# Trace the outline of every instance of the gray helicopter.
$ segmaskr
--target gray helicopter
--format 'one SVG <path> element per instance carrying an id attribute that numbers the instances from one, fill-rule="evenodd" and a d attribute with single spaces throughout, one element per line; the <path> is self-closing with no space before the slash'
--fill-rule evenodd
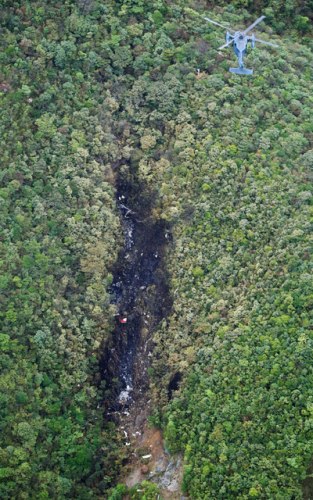
<path id="1" fill-rule="evenodd" d="M 241 75 L 249 75 L 253 74 L 253 70 L 244 67 L 243 59 L 246 53 L 247 46 L 249 41 L 251 44 L 251 48 L 255 48 L 255 42 L 257 42 L 274 47 L 278 47 L 278 45 L 270 42 L 264 41 L 258 38 L 256 38 L 254 34 L 248 35 L 254 27 L 267 17 L 263 15 L 259 18 L 247 28 L 243 31 L 236 31 L 228 28 L 217 22 L 206 17 L 204 19 L 213 24 L 221 27 L 226 30 L 226 43 L 217 50 L 221 50 L 233 44 L 234 52 L 238 59 L 239 67 L 237 68 L 229 68 L 229 71 Z"/>

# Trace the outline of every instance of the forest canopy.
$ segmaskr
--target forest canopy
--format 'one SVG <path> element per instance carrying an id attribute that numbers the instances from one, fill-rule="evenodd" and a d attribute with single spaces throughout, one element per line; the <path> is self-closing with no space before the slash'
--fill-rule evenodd
<path id="1" fill-rule="evenodd" d="M 115 480 L 124 455 L 112 423 L 106 420 L 104 409 L 111 392 L 99 371 L 103 350 L 112 333 L 115 310 L 109 292 L 113 267 L 124 240 L 115 200 L 115 177 L 132 169 L 156 194 L 154 217 L 170 223 L 174 242 L 167 255 L 173 310 L 157 331 L 151 373 L 151 388 L 155 403 L 154 422 L 163 427 L 168 450 L 184 454 L 183 490 L 193 498 L 302 498 L 302 484 L 313 456 L 312 290 L 312 219 L 313 109 L 312 2 L 289 1 L 285 2 L 205 2 L 68 0 L 57 2 L 3 0 L 1 10 L 0 61 L 1 132 L 0 347 L 1 381 L 0 498 L 104 498 Z M 262 47 L 248 53 L 246 66 L 254 68 L 254 76 L 245 79 L 227 72 L 235 57 L 232 51 L 217 54 L 225 33 L 203 21 L 203 14 L 233 26 L 244 26 L 262 12 L 268 17 L 260 30 L 264 38 L 279 44 L 279 50 Z M 167 388 L 172 375 L 182 373 L 180 388 L 168 402 Z"/>

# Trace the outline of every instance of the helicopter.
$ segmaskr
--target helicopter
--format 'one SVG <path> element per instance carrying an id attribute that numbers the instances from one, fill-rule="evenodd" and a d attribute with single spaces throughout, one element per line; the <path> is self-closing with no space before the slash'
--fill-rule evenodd
<path id="1" fill-rule="evenodd" d="M 222 50 L 227 47 L 233 44 L 234 51 L 239 63 L 239 67 L 235 68 L 229 68 L 230 72 L 241 75 L 253 75 L 253 69 L 249 69 L 244 66 L 243 59 L 246 53 L 248 42 L 250 42 L 252 50 L 255 46 L 256 41 L 257 42 L 274 47 L 279 47 L 278 45 L 273 43 L 269 42 L 256 38 L 254 34 L 250 36 L 249 34 L 254 27 L 258 24 L 265 19 L 266 16 L 262 15 L 254 22 L 247 28 L 243 31 L 237 31 L 230 29 L 215 21 L 209 18 L 204 17 L 204 19 L 213 24 L 221 27 L 226 30 L 226 44 L 222 45 L 218 50 Z"/>

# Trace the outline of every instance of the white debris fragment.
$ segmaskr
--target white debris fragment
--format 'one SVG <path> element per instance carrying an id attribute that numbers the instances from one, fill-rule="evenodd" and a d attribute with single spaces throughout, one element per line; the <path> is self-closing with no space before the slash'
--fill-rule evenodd
<path id="1" fill-rule="evenodd" d="M 118 399 L 120 403 L 126 403 L 130 398 L 130 392 L 134 389 L 129 385 L 127 385 L 126 389 L 121 391 L 119 395 Z"/>
<path id="2" fill-rule="evenodd" d="M 145 455 L 140 458 L 144 459 L 148 459 L 152 457 L 152 455 L 150 454 L 146 455 Z"/>

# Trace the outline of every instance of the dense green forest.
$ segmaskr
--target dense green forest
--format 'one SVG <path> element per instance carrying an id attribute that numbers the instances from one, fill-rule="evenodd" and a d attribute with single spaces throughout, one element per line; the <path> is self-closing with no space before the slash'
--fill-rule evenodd
<path id="1" fill-rule="evenodd" d="M 0 66 L 1 127 L 0 354 L 0 497 L 5 499 L 106 498 L 117 477 L 124 454 L 112 422 L 106 421 L 104 409 L 111 390 L 102 378 L 99 367 L 104 347 L 112 332 L 115 312 L 108 289 L 123 237 L 115 199 L 116 177 L 133 173 L 156 193 L 153 217 L 170 223 L 174 240 L 166 255 L 174 308 L 158 329 L 150 372 L 152 393 L 155 401 L 154 424 L 163 427 L 168 450 L 184 454 L 183 491 L 193 499 L 261 498 L 302 499 L 302 484 L 313 458 L 312 225 L 313 107 L 312 0 L 211 2 L 199 1 L 96 0 L 34 1 L 1 1 Z M 279 50 L 261 46 L 248 54 L 246 66 L 255 68 L 253 77 L 242 78 L 227 71 L 235 56 L 231 50 L 218 54 L 225 33 L 202 20 L 202 14 L 233 26 L 247 25 L 263 12 L 268 17 L 259 30 L 263 38 L 280 44 Z M 168 383 L 176 373 L 181 377 L 180 388 L 168 402 Z M 152 485 L 150 498 L 158 498 Z"/>

